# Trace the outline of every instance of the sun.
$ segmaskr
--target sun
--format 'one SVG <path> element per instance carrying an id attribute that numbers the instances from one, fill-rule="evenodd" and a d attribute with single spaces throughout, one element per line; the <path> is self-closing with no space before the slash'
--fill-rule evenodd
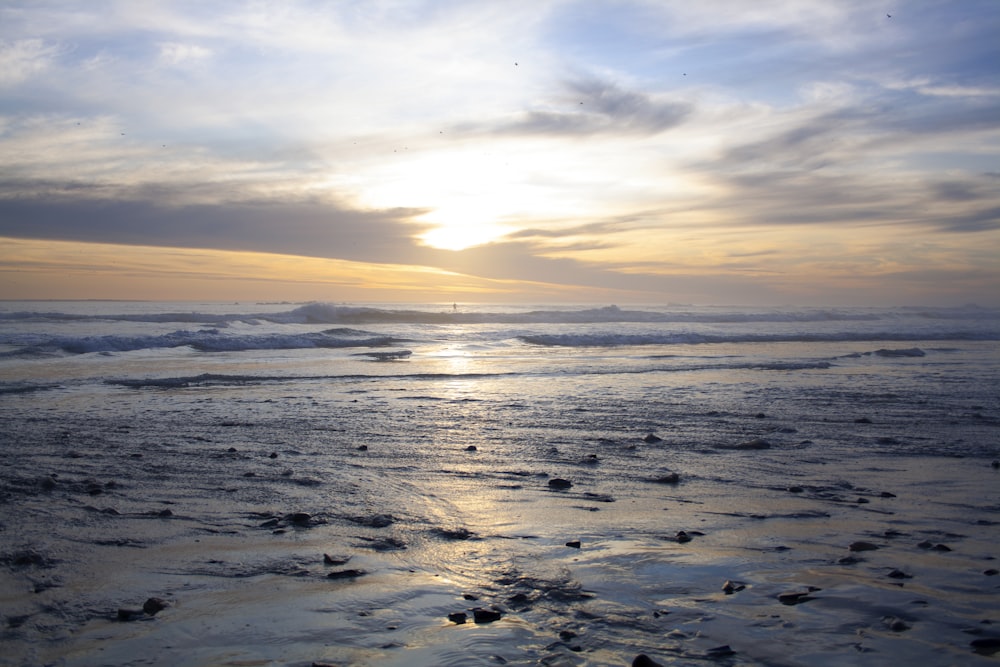
<path id="1" fill-rule="evenodd" d="M 418 240 L 424 245 L 437 249 L 459 251 L 497 241 L 509 233 L 511 229 L 488 218 L 482 209 L 483 205 L 473 205 L 451 204 L 419 217 L 419 221 L 434 224 L 433 228 L 419 235 Z"/>

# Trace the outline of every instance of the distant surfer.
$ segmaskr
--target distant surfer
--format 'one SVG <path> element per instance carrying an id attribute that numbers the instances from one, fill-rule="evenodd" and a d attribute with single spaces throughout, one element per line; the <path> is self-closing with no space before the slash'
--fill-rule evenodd
<path id="1" fill-rule="evenodd" d="M 457 303 L 453 303 L 453 312 L 457 312 Z"/>

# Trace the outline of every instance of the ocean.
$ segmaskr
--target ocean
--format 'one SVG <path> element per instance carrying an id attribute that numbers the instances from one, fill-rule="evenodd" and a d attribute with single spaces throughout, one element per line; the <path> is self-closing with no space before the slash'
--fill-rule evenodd
<path id="1" fill-rule="evenodd" d="M 661 664 L 929 664 L 989 664 L 995 627 L 1000 529 L 1000 309 L 973 306 L 926 308 L 763 308 L 672 305 L 554 305 L 106 302 L 0 302 L 0 522 L 4 642 L 12 664 L 506 664 L 628 665 L 640 653 Z M 170 606 L 131 623 L 118 610 L 153 595 Z"/>

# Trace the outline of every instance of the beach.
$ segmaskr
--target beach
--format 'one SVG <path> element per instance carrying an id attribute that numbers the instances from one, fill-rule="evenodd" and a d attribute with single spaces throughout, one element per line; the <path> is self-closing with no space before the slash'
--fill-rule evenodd
<path id="1" fill-rule="evenodd" d="M 641 655 L 662 665 L 989 665 L 999 658 L 1000 500 L 997 320 L 995 311 L 873 312 L 757 312 L 659 308 L 481 309 L 450 314 L 444 309 L 248 306 L 220 315 L 219 305 L 101 304 L 72 309 L 6 304 L 0 365 L 0 587 L 3 665 L 629 665 Z"/>

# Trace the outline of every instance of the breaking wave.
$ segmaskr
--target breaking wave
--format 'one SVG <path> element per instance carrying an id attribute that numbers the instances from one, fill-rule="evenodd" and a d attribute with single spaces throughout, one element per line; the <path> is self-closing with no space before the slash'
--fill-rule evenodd
<path id="1" fill-rule="evenodd" d="M 178 331 L 161 335 L 124 336 L 114 335 L 71 337 L 55 337 L 28 344 L 17 350 L 6 352 L 1 356 L 42 356 L 58 354 L 115 353 L 150 349 L 187 347 L 204 352 L 233 352 L 257 350 L 281 350 L 317 348 L 386 347 L 404 341 L 390 336 L 377 336 L 369 334 L 363 337 L 357 337 L 361 332 L 349 332 L 346 336 L 343 331 L 288 334 L 230 335 L 214 329 L 197 331 Z"/>
<path id="2" fill-rule="evenodd" d="M 1000 310 L 980 307 L 871 309 L 861 308 L 826 309 L 822 308 L 746 309 L 739 308 L 667 307 L 655 309 L 626 309 L 613 305 L 595 308 L 526 310 L 514 307 L 489 311 L 468 311 L 434 308 L 384 308 L 333 304 L 316 302 L 278 312 L 217 314 L 201 312 L 182 312 L 103 314 L 98 315 L 74 313 L 23 311 L 0 313 L 0 321 L 34 320 L 71 321 L 105 320 L 110 321 L 195 324 L 222 327 L 237 322 L 252 324 L 263 322 L 282 324 L 337 324 L 346 325 L 392 323 L 430 324 L 607 323 L 624 322 L 637 323 L 691 323 L 870 322 L 899 320 L 981 320 L 1000 321 Z"/>

